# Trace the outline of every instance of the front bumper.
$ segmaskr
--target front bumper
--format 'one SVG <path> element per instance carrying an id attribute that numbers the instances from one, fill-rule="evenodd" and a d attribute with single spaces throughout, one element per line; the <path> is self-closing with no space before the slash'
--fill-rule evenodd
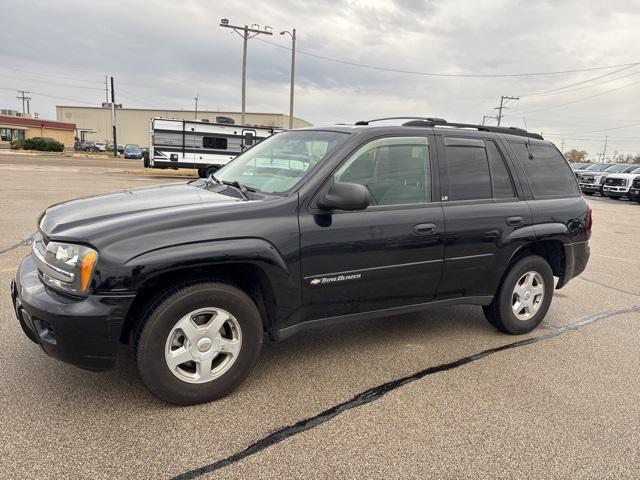
<path id="1" fill-rule="evenodd" d="M 97 371 L 109 369 L 114 365 L 117 345 L 127 312 L 135 295 L 110 296 L 106 295 L 92 295 L 83 299 L 70 299 L 56 293 L 42 283 L 31 254 L 23 260 L 11 285 L 11 295 L 17 318 L 23 330 L 29 339 L 40 345 L 45 352 L 52 357 L 85 369 Z"/>
<path id="2" fill-rule="evenodd" d="M 625 196 L 627 195 L 629 191 L 629 187 L 627 186 L 604 186 L 602 191 L 603 195 L 608 196 Z"/>

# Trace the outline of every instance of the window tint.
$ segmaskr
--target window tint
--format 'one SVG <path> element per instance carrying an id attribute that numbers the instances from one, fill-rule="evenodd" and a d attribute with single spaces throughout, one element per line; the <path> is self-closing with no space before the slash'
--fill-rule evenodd
<path id="1" fill-rule="evenodd" d="M 579 193 L 576 179 L 563 156 L 551 145 L 529 145 L 522 143 L 511 143 L 519 160 L 523 165 L 533 193 L 534 197 L 538 198 L 548 196 L 576 195 Z"/>
<path id="2" fill-rule="evenodd" d="M 227 138 L 219 137 L 203 137 L 203 148 L 222 149 L 227 149 Z"/>
<path id="3" fill-rule="evenodd" d="M 512 198 L 516 197 L 510 175 L 505 163 L 504 159 L 493 141 L 486 140 L 485 143 L 491 172 L 493 191 L 493 197 L 497 199 Z"/>
<path id="4" fill-rule="evenodd" d="M 446 150 L 449 184 L 449 201 L 462 200 L 487 199 L 492 197 L 491 188 L 491 180 L 487 158 L 484 148 L 452 145 L 447 145 Z"/>
<path id="5" fill-rule="evenodd" d="M 335 181 L 358 183 L 367 187 L 372 197 L 372 205 L 390 205 L 423 203 L 431 201 L 431 177 L 427 139 L 420 137 L 408 137 L 406 138 L 387 138 L 372 141 L 361 148 L 341 167 L 335 175 Z"/>

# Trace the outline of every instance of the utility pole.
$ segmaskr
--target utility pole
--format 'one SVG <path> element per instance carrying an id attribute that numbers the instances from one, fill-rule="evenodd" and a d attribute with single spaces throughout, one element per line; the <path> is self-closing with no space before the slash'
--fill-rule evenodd
<path id="1" fill-rule="evenodd" d="M 519 100 L 519 97 L 503 96 L 501 96 L 500 105 L 499 107 L 495 107 L 494 109 L 498 110 L 497 121 L 497 125 L 500 126 L 501 124 L 501 120 L 503 115 L 502 113 L 503 109 L 507 109 L 506 104 L 509 100 Z"/>
<path id="2" fill-rule="evenodd" d="M 23 117 L 25 114 L 25 102 L 27 102 L 31 100 L 32 99 L 26 95 L 32 92 L 22 90 L 18 90 L 18 93 L 20 93 L 20 95 L 16 97 L 18 99 L 22 101 L 22 111 Z"/>
<path id="3" fill-rule="evenodd" d="M 111 85 L 111 101 L 112 123 L 112 130 L 113 152 L 113 156 L 116 157 L 118 156 L 117 142 L 116 127 L 116 122 L 115 101 L 114 80 L 113 76 L 110 77 Z"/>
<path id="4" fill-rule="evenodd" d="M 484 126 L 487 119 L 496 119 L 496 117 L 494 116 L 487 115 L 483 115 L 482 125 Z"/>
<path id="5" fill-rule="evenodd" d="M 605 160 L 606 150 L 607 148 L 608 136 L 605 136 L 605 140 L 602 155 L 602 161 L 604 164 Z"/>
<path id="6" fill-rule="evenodd" d="M 246 72 L 247 46 L 248 40 L 260 34 L 272 35 L 272 27 L 266 26 L 261 30 L 259 25 L 253 23 L 250 28 L 248 25 L 240 26 L 234 25 L 230 25 L 228 19 L 220 19 L 220 27 L 233 29 L 235 32 L 243 38 L 243 54 L 242 77 L 242 95 L 241 103 L 242 107 L 241 116 L 241 124 L 245 125 L 245 117 L 246 111 L 245 107 L 246 103 Z"/>
<path id="7" fill-rule="evenodd" d="M 108 103 L 109 103 L 109 92 L 108 81 L 108 77 L 109 76 L 105 75 L 105 102 Z"/>
<path id="8" fill-rule="evenodd" d="M 289 34 L 292 39 L 291 71 L 290 90 L 289 120 L 289 129 L 293 129 L 294 94 L 295 68 L 296 37 L 296 30 L 295 28 L 291 30 L 293 32 L 285 31 L 280 32 L 280 35 Z"/>
<path id="9" fill-rule="evenodd" d="M 564 147 L 565 141 L 566 140 L 562 139 L 561 146 L 561 153 L 565 154 L 564 153 Z"/>
<path id="10" fill-rule="evenodd" d="M 198 106 L 199 93 L 194 97 L 195 103 L 195 110 L 194 119 L 197 120 Z"/>

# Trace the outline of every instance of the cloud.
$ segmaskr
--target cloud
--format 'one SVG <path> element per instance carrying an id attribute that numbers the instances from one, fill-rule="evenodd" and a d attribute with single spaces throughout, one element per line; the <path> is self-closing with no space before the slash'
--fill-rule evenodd
<path id="1" fill-rule="evenodd" d="M 103 76 L 114 74 L 119 101 L 134 107 L 192 108 L 194 95 L 199 92 L 201 108 L 239 109 L 242 39 L 234 32 L 218 27 L 219 19 L 273 26 L 274 35 L 249 40 L 247 110 L 287 112 L 291 37 L 278 35 L 279 30 L 298 29 L 298 51 L 296 69 L 296 115 L 316 124 L 347 121 L 397 114 L 438 116 L 457 121 L 480 122 L 483 115 L 492 115 L 501 95 L 525 95 L 575 83 L 609 72 L 599 71 L 560 75 L 499 78 L 445 78 L 402 74 L 360 68 L 307 56 L 303 52 L 355 62 L 421 72 L 480 73 L 544 72 L 639 61 L 630 46 L 640 44 L 640 4 L 619 0 L 602 4 L 576 0 L 560 2 L 495 0 L 490 2 L 428 0 L 338 0 L 318 2 L 286 0 L 276 2 L 169 0 L 86 2 L 79 0 L 38 1 L 32 0 L 4 0 L 3 18 L 9 19 L 0 31 L 0 61 L 0 102 L 3 108 L 16 108 L 15 88 L 32 90 L 32 107 L 44 116 L 53 117 L 55 104 L 68 103 L 42 94 L 97 104 L 104 99 Z M 594 156 L 604 141 L 605 129 L 635 123 L 640 87 L 631 87 L 558 108 L 559 104 L 594 95 L 640 80 L 640 66 L 624 72 L 629 77 L 615 81 L 616 74 L 597 81 L 603 84 L 551 96 L 525 97 L 509 105 L 504 122 L 523 127 L 524 116 L 530 129 L 540 131 L 558 144 L 565 138 L 565 146 L 586 148 Z M 640 152 L 640 127 L 611 131 L 609 144 L 621 152 Z"/>

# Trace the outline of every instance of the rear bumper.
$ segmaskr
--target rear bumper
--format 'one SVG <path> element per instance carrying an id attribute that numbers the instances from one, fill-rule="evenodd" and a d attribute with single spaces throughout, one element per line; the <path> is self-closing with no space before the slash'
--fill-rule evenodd
<path id="1" fill-rule="evenodd" d="M 586 268 L 590 255 L 590 249 L 588 241 L 564 245 L 565 253 L 565 267 L 562 277 L 560 278 L 556 287 L 558 289 L 564 286 L 573 278 L 581 274 Z"/>
<path id="2" fill-rule="evenodd" d="M 28 256 L 23 261 L 11 286 L 11 295 L 17 318 L 23 330 L 29 339 L 40 345 L 45 352 L 52 357 L 85 369 L 97 371 L 109 369 L 114 365 L 117 345 L 127 312 L 133 300 L 134 295 L 118 296 L 92 295 L 87 298 L 79 300 L 66 298 L 52 291 L 42 283 L 32 257 Z"/>

